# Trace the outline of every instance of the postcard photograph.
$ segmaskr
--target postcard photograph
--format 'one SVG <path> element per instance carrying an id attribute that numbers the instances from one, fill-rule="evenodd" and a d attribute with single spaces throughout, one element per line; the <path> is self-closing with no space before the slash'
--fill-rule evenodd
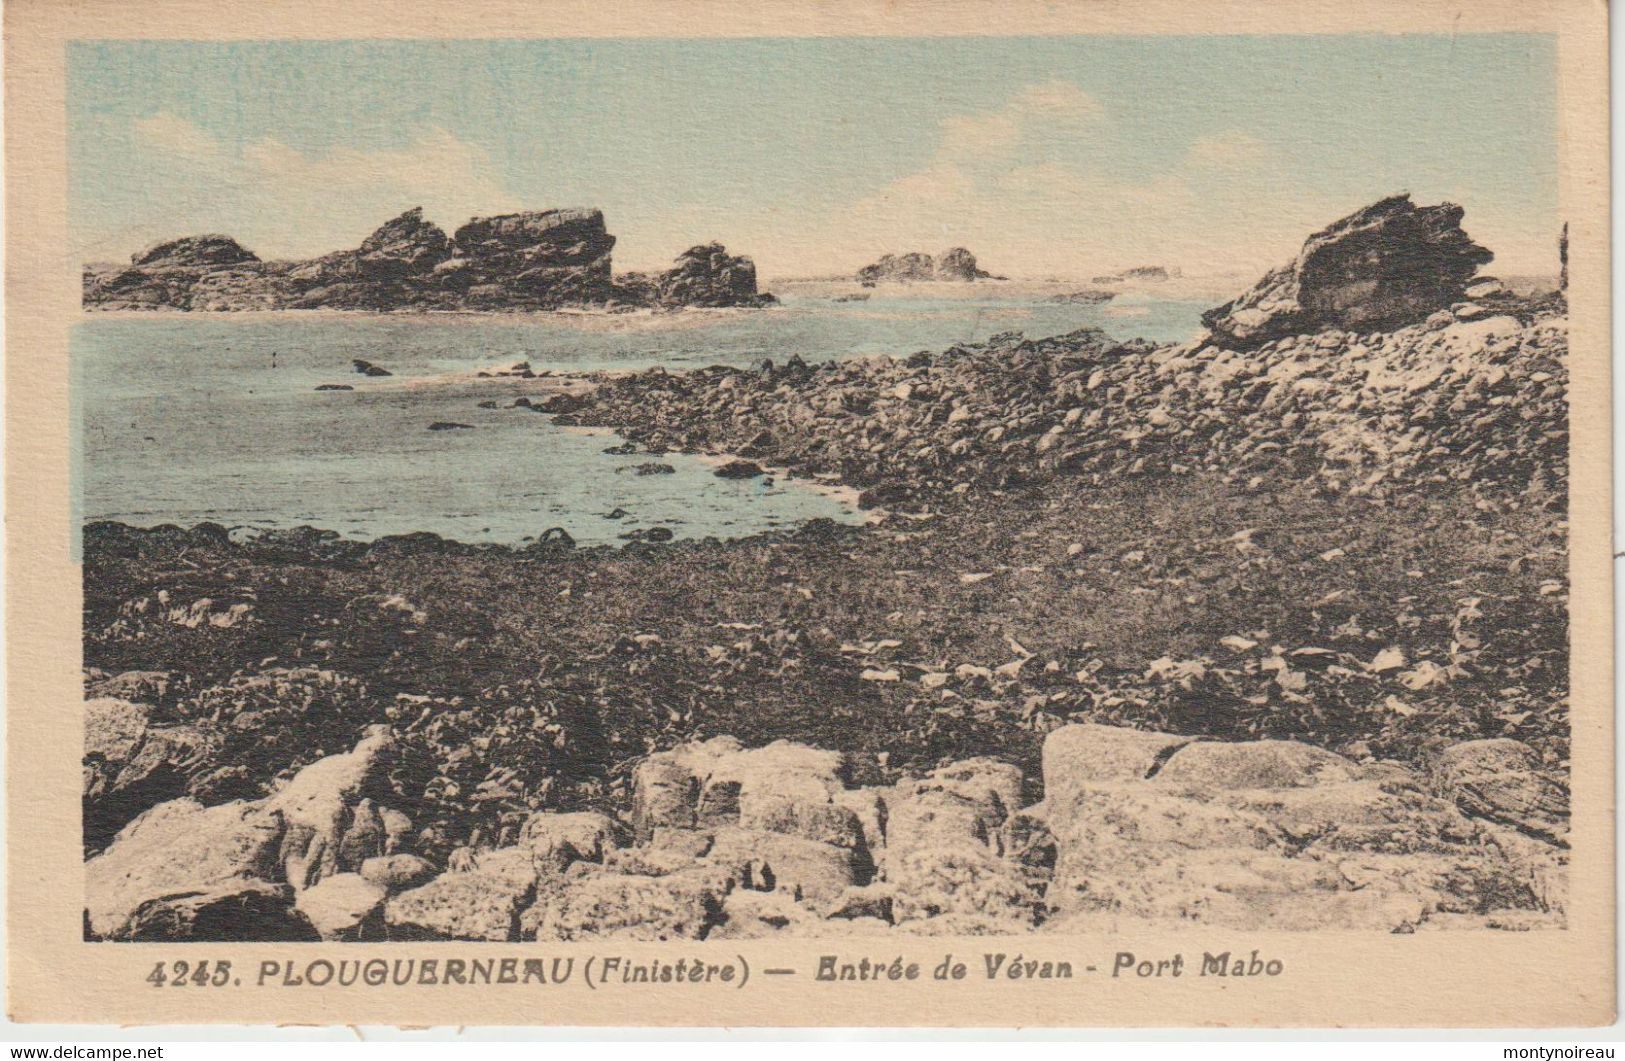
<path id="1" fill-rule="evenodd" d="M 1607 703 L 1580 736 L 1571 673 L 1571 289 L 1600 290 L 1605 216 L 1564 192 L 1573 167 L 1555 31 L 1113 33 L 236 39 L 82 37 L 64 42 L 67 407 L 63 418 L 83 704 L 68 704 L 80 753 L 74 942 L 102 955 L 149 943 L 156 980 L 260 977 L 262 962 L 215 971 L 234 946 L 266 944 L 284 984 L 319 954 L 332 977 L 422 984 L 426 953 L 559 958 L 656 943 L 661 961 L 616 965 L 615 976 L 671 979 L 663 959 L 804 943 L 798 983 L 871 979 L 875 957 L 975 941 L 973 978 L 1274 979 L 1289 963 L 1251 938 L 1479 940 L 1499 954 L 1570 945 L 1575 745 L 1607 757 Z M 1087 959 L 1045 950 L 1045 940 L 1094 939 Z"/>

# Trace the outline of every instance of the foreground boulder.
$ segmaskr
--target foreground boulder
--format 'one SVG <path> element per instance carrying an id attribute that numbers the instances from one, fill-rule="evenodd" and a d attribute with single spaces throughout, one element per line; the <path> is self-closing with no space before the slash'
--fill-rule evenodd
<path id="1" fill-rule="evenodd" d="M 395 749 L 394 739 L 385 727 L 373 727 L 351 752 L 327 757 L 301 770 L 284 789 L 263 802 L 264 807 L 278 816 L 283 826 L 279 855 L 283 879 L 300 890 L 338 872 L 358 872 L 364 862 L 373 857 L 396 853 L 411 825 L 399 813 L 381 811 L 369 794 L 383 794 L 381 783 Z"/>
<path id="2" fill-rule="evenodd" d="M 253 803 L 236 802 L 206 808 L 192 799 L 179 799 L 155 806 L 121 830 L 105 852 L 86 863 L 86 902 L 88 927 L 96 935 L 108 939 L 156 938 L 167 922 L 176 934 L 164 938 L 191 938 L 199 916 L 212 925 L 208 910 L 236 907 L 256 910 L 256 924 L 292 918 L 292 891 L 282 883 L 276 862 L 282 827 L 278 816 Z M 233 933 L 239 930 L 228 923 L 220 928 Z M 223 938 L 255 938 L 232 934 Z"/>
<path id="3" fill-rule="evenodd" d="M 507 849 L 485 853 L 469 868 L 454 869 L 392 898 L 384 908 L 384 920 L 391 939 L 456 939 L 490 941 L 506 941 L 518 938 L 519 916 L 535 895 L 538 874 L 528 851 Z"/>
<path id="4" fill-rule="evenodd" d="M 426 863 L 400 861 L 381 865 L 379 860 L 402 854 L 411 834 L 410 821 L 400 812 L 379 804 L 373 797 L 387 797 L 383 778 L 395 748 L 393 735 L 375 727 L 350 752 L 321 759 L 298 772 L 281 791 L 265 799 L 206 805 L 189 798 L 170 800 L 149 809 L 123 827 L 85 867 L 87 931 L 98 938 L 157 940 L 349 939 L 377 936 L 374 910 L 391 890 L 422 880 Z M 103 711 L 93 740 L 107 750 L 128 741 L 135 723 L 120 727 L 108 718 L 130 721 L 132 714 Z"/>
<path id="5" fill-rule="evenodd" d="M 1437 915 L 1482 925 L 1513 913 L 1544 916 L 1555 912 L 1548 880 L 1563 856 L 1552 846 L 1545 861 L 1519 846 L 1516 858 L 1507 849 L 1524 841 L 1427 793 L 1420 779 L 1396 764 L 1362 764 L 1292 740 L 1226 743 L 1080 724 L 1058 729 L 1047 738 L 1044 759 L 1047 823 L 1057 844 L 1057 861 L 1045 898 L 1055 924 L 1074 931 L 1111 930 L 1145 923 L 1295 930 L 1344 929 L 1412 931 Z"/>
<path id="6" fill-rule="evenodd" d="M 1334 328 L 1367 332 L 1393 329 L 1414 323 L 1464 300 L 1464 290 L 1479 267 L 1493 259 L 1491 252 L 1473 242 L 1460 227 L 1464 209 L 1449 202 L 1429 207 L 1416 207 L 1405 194 L 1374 203 L 1310 236 L 1294 261 L 1270 272 L 1249 291 L 1202 316 L 1218 345 L 1245 350 L 1276 339 Z"/>
<path id="7" fill-rule="evenodd" d="M 1539 756 L 1528 746 L 1516 740 L 1500 738 L 1465 742 L 1448 749 L 1437 762 L 1434 773 L 1440 794 L 1468 814 L 1492 820 L 1537 838 L 1566 846 L 1569 815 L 1568 791 L 1543 769 Z"/>

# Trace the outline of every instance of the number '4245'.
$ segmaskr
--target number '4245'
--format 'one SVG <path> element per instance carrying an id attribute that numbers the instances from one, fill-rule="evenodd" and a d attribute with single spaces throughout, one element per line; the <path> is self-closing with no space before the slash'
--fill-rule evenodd
<path id="1" fill-rule="evenodd" d="M 157 962 L 152 971 L 145 979 L 155 987 L 209 986 L 220 987 L 232 982 L 231 963 L 224 960 L 212 962 L 205 960 L 198 961 L 194 964 L 184 960 L 178 960 L 171 963 Z"/>

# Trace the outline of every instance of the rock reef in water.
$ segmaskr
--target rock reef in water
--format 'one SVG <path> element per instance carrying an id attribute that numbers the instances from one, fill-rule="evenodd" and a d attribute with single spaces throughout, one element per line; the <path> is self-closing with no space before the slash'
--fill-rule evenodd
<path id="1" fill-rule="evenodd" d="M 1119 273 L 1094 276 L 1091 282 L 1098 285 L 1114 285 L 1133 282 L 1148 283 L 1161 283 L 1181 275 L 1181 271 L 1177 267 L 1172 269 L 1162 266 L 1142 266 L 1126 269 Z"/>
<path id="2" fill-rule="evenodd" d="M 1493 259 L 1493 253 L 1472 241 L 1459 225 L 1465 211 L 1453 203 L 1418 208 L 1403 194 L 1378 201 L 1309 236 L 1296 260 L 1272 271 L 1241 296 L 1202 315 L 1216 342 L 1231 349 L 1249 349 L 1277 339 L 1335 328 L 1360 331 L 1390 330 L 1417 322 L 1464 300 L 1464 291 L 1479 268 Z"/>
<path id="3" fill-rule="evenodd" d="M 450 236 L 415 208 L 386 223 L 354 248 L 303 261 L 265 262 L 228 236 L 208 235 L 165 241 L 134 256 L 128 268 L 86 269 L 82 301 L 87 308 L 221 311 L 293 309 L 408 310 L 542 310 L 586 306 L 757 306 L 772 303 L 772 296 L 758 293 L 754 263 L 715 244 L 692 248 L 677 259 L 672 270 L 650 277 L 612 275 L 612 252 L 616 242 L 597 209 L 563 209 L 474 218 Z"/>
<path id="4" fill-rule="evenodd" d="M 929 254 L 914 252 L 898 255 L 886 254 L 878 261 L 859 270 L 855 279 L 865 283 L 935 281 L 964 282 L 992 278 L 991 274 L 978 268 L 975 256 L 964 247 L 955 247 L 942 252 L 934 258 Z"/>

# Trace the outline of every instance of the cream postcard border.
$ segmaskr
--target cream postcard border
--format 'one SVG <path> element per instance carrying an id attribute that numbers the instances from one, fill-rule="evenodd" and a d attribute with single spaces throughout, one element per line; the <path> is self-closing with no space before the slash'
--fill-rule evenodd
<path id="1" fill-rule="evenodd" d="M 10 0 L 5 14 L 6 170 L 7 723 L 8 1011 L 14 1020 L 130 1024 L 238 1023 L 466 1025 L 1327 1026 L 1573 1026 L 1611 1023 L 1615 997 L 1607 10 L 1602 0 L 1201 0 L 735 0 L 398 0 L 390 2 L 315 0 Z M 444 38 L 1194 34 L 1478 33 L 1491 31 L 1549 32 L 1558 38 L 1560 206 L 1571 232 L 1572 899 L 1567 930 L 1523 933 L 1307 934 L 1188 930 L 1137 933 L 1131 938 L 1035 935 L 1012 938 L 642 944 L 95 944 L 82 941 L 80 581 L 69 502 L 69 326 L 80 316 L 80 268 L 67 237 L 65 43 L 81 39 Z M 803 971 L 794 978 L 754 977 L 746 987 L 410 987 L 251 987 L 261 959 L 620 956 L 690 958 L 720 951 L 760 968 L 783 964 Z M 1245 979 L 990 981 L 973 973 L 987 951 L 1103 965 L 1121 948 L 1143 955 L 1257 949 L 1286 963 L 1282 977 Z M 827 984 L 811 980 L 819 954 L 919 961 L 920 981 Z M 143 980 L 157 960 L 229 959 L 245 981 L 242 988 L 155 989 Z M 965 981 L 937 982 L 928 973 L 948 952 L 974 965 Z"/>

